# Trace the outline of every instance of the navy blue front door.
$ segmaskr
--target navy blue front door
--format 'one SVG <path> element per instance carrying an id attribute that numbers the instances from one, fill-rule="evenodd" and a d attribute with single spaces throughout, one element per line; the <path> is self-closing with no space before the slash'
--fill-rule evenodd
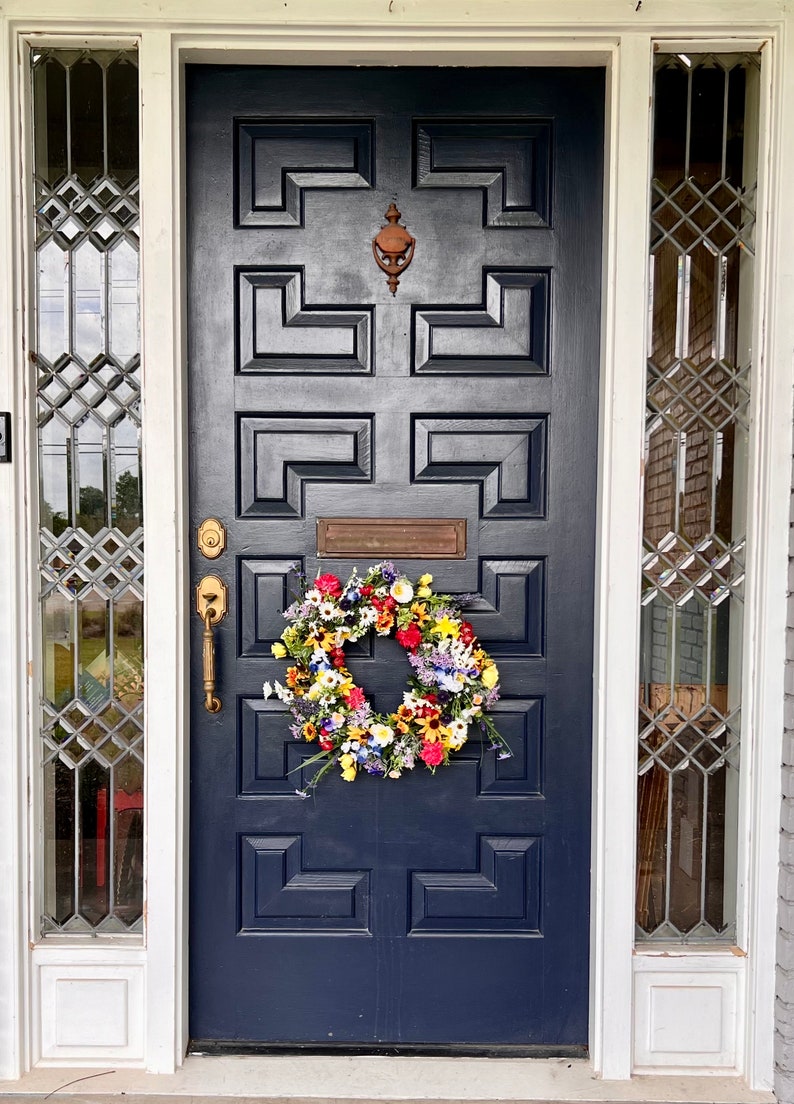
<path id="1" fill-rule="evenodd" d="M 199 1045 L 417 1046 L 561 1051 L 587 1043 L 593 579 L 604 79 L 599 70 L 277 69 L 196 66 L 187 73 L 188 284 L 191 520 L 218 517 L 228 529 L 228 549 L 215 561 L 192 552 L 192 582 L 213 571 L 229 586 L 230 612 L 217 631 L 219 713 L 206 713 L 201 692 L 201 622 L 192 617 L 190 1033 Z M 515 754 L 500 762 L 471 740 L 448 769 L 388 779 L 328 777 L 309 801 L 295 796 L 310 746 L 293 741 L 278 702 L 262 700 L 262 682 L 283 677 L 284 665 L 269 654 L 291 598 L 289 565 L 345 575 L 356 561 L 317 558 L 317 518 L 466 518 L 466 559 L 397 562 L 411 577 L 429 569 L 440 592 L 480 592 L 469 619 L 500 667 L 503 695 L 495 719 Z M 380 709 L 397 706 L 410 669 L 395 642 L 377 639 L 349 650 L 351 672 Z M 394 200 L 416 244 L 414 259 L 393 296 L 370 246 Z"/>

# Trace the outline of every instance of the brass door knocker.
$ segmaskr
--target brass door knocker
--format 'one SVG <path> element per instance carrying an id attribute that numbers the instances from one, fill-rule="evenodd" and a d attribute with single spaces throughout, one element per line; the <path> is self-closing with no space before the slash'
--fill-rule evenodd
<path id="1" fill-rule="evenodd" d="M 393 201 L 385 214 L 388 223 L 382 227 L 372 242 L 373 253 L 376 263 L 386 275 L 389 288 L 394 296 L 399 283 L 399 275 L 407 269 L 413 259 L 416 242 L 404 226 L 398 224 L 401 214 Z"/>

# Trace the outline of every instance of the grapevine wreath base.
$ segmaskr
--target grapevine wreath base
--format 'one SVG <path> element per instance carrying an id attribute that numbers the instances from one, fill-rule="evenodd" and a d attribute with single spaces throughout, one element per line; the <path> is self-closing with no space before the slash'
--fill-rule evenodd
<path id="1" fill-rule="evenodd" d="M 344 780 L 353 782 L 361 772 L 397 780 L 421 761 L 432 773 L 464 745 L 474 724 L 501 759 L 512 754 L 487 713 L 499 697 L 499 673 L 493 660 L 481 647 L 471 625 L 461 614 L 462 599 L 432 593 L 432 575 L 424 574 L 414 583 L 400 575 L 391 562 L 380 562 L 361 577 L 355 569 L 345 584 L 334 574 L 323 574 L 304 584 L 303 592 L 283 614 L 290 623 L 271 650 L 277 658 L 291 657 L 294 662 L 286 672 L 286 685 L 264 683 L 265 699 L 275 692 L 293 716 L 292 736 L 316 744 L 320 751 L 302 766 L 323 760 L 323 765 L 299 795 L 306 796 L 327 771 L 338 765 Z M 359 639 L 372 630 L 382 638 L 393 634 L 406 651 L 412 672 L 402 703 L 393 713 L 375 713 L 363 689 L 354 683 L 345 661 L 345 643 Z"/>

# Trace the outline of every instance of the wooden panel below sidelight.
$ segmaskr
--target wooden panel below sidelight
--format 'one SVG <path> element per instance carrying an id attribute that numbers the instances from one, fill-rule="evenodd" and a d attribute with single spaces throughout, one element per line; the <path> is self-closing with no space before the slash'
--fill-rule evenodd
<path id="1" fill-rule="evenodd" d="M 351 558 L 363 556 L 428 559 L 464 559 L 466 555 L 466 518 L 443 519 L 435 518 L 317 518 L 317 553 L 318 557 Z"/>

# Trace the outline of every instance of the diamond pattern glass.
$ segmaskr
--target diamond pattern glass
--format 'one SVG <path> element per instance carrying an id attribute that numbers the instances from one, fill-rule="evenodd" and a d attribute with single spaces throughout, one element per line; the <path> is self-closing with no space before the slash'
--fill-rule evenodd
<path id="1" fill-rule="evenodd" d="M 742 624 L 745 576 L 747 457 L 751 362 L 750 345 L 756 179 L 755 150 L 744 135 L 755 133 L 758 60 L 754 55 L 665 56 L 658 58 L 654 92 L 654 140 L 651 202 L 642 585 L 639 727 L 637 937 L 678 943 L 735 938 L 735 879 L 731 872 L 736 852 L 741 709 Z"/>
<path id="2" fill-rule="evenodd" d="M 40 581 L 43 651 L 42 736 L 44 849 L 42 933 L 109 933 L 141 930 L 143 897 L 143 551 L 140 432 L 137 56 L 134 51 L 45 51 L 33 53 L 36 333 L 33 360 L 36 365 L 40 512 Z"/>

